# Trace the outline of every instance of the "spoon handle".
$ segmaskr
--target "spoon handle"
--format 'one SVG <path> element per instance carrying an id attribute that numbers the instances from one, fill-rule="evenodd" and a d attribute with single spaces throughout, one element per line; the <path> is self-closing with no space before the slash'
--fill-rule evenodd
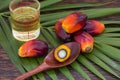
<path id="1" fill-rule="evenodd" d="M 41 65 L 30 71 L 19 76 L 12 80 L 24 80 L 33 75 L 48 69 L 50 68 L 49 64 L 48 66 L 44 61 Z"/>

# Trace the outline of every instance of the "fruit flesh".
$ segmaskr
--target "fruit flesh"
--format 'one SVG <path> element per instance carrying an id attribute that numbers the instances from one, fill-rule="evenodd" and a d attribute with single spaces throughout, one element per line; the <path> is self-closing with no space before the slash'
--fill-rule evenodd
<path id="1" fill-rule="evenodd" d="M 61 45 L 57 47 L 54 52 L 54 56 L 57 61 L 62 62 L 66 61 L 70 56 L 71 55 L 71 51 L 69 47 L 65 45 Z"/>

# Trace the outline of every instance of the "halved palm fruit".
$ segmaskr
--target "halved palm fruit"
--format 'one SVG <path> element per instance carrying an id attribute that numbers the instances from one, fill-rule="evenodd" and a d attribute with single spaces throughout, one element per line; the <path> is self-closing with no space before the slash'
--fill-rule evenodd
<path id="1" fill-rule="evenodd" d="M 60 45 L 57 47 L 56 48 L 54 51 L 54 55 L 55 59 L 59 62 L 64 62 L 69 59 L 72 55 L 79 54 L 80 52 L 80 47 L 79 49 L 80 45 L 76 42 L 71 42 L 64 44 Z"/>
<path id="2" fill-rule="evenodd" d="M 71 52 L 70 48 L 65 45 L 60 45 L 62 46 L 57 47 L 54 52 L 55 54 L 54 55 L 57 61 L 62 62 L 66 61 L 70 56 Z"/>

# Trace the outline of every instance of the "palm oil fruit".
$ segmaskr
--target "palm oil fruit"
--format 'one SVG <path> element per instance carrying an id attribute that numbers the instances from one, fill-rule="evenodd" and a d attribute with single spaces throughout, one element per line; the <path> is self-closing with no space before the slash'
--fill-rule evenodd
<path id="1" fill-rule="evenodd" d="M 103 33 L 105 28 L 104 24 L 96 20 L 88 20 L 86 23 L 85 28 L 84 26 L 84 30 L 93 36 L 99 35 L 99 34 Z"/>
<path id="2" fill-rule="evenodd" d="M 62 25 L 62 26 L 65 31 L 65 32 L 69 33 L 73 33 L 81 29 L 82 29 L 85 24 L 85 23 L 87 20 L 87 15 L 86 15 L 82 13 L 76 12 L 74 12 L 68 15 L 68 16 L 64 18 Z"/>
<path id="3" fill-rule="evenodd" d="M 40 40 L 31 40 L 29 41 L 28 41 L 22 45 L 19 49 L 19 56 L 22 57 L 36 57 L 44 55 L 48 52 L 48 47 L 47 43 L 44 42 Z"/>
<path id="4" fill-rule="evenodd" d="M 88 33 L 84 31 L 78 31 L 80 32 L 76 32 L 74 36 L 74 40 L 80 44 L 82 53 L 88 53 L 92 52 L 94 43 L 94 38 Z"/>
<path id="5" fill-rule="evenodd" d="M 62 27 L 62 23 L 61 20 L 63 19 L 60 20 L 56 23 L 54 29 L 55 27 L 55 32 L 59 39 L 65 42 L 68 41 L 70 41 L 71 36 L 68 32 L 67 34 Z"/>
<path id="6" fill-rule="evenodd" d="M 69 57 L 75 54 L 80 53 L 80 47 L 79 49 L 80 45 L 76 42 L 68 42 L 70 43 L 63 44 L 57 47 L 54 51 L 54 55 L 55 59 L 59 62 L 64 62 L 68 59 L 71 58 Z"/>
<path id="7" fill-rule="evenodd" d="M 70 48 L 65 45 L 60 45 L 62 46 L 57 47 L 54 52 L 55 59 L 60 62 L 63 62 L 67 60 L 70 56 L 71 52 Z"/>

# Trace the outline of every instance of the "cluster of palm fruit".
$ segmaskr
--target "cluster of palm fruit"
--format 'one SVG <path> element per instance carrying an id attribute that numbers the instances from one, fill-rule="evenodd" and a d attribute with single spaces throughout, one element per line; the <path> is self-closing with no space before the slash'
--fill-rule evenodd
<path id="1" fill-rule="evenodd" d="M 65 42 L 70 42 L 67 44 L 68 43 L 60 45 L 54 49 L 54 58 L 59 62 L 64 62 L 72 56 L 70 55 L 73 55 L 77 53 L 80 53 L 80 51 L 83 53 L 90 53 L 93 49 L 94 43 L 94 39 L 93 37 L 100 34 L 104 31 L 105 27 L 102 23 L 96 20 L 87 20 L 87 15 L 86 15 L 82 13 L 76 12 L 74 12 L 70 14 L 63 19 L 60 19 L 55 25 L 55 32 L 60 39 Z M 44 41 L 38 40 L 32 40 L 30 41 L 29 41 L 23 44 L 19 49 L 19 56 L 22 57 L 38 57 L 44 55 L 48 52 L 48 43 L 47 45 Z"/>
<path id="2" fill-rule="evenodd" d="M 104 31 L 105 27 L 104 24 L 96 20 L 89 20 L 87 19 L 87 15 L 82 13 L 76 12 L 74 12 L 70 14 L 63 19 L 60 19 L 55 25 L 55 31 L 57 35 L 60 39 L 61 40 L 66 42 L 74 40 L 72 41 L 74 41 L 78 42 L 80 45 L 80 49 L 82 53 L 90 53 L 93 49 L 94 43 L 94 39 L 93 37 L 100 34 Z"/>

